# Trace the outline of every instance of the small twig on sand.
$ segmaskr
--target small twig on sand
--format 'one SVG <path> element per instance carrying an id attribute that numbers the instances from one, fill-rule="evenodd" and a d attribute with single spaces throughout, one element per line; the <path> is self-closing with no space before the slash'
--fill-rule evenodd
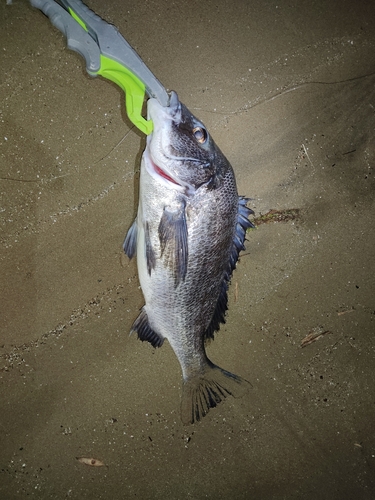
<path id="1" fill-rule="evenodd" d="M 355 309 L 352 308 L 352 309 L 341 311 L 340 311 L 336 314 L 339 316 L 349 313 L 354 312 Z"/>
<path id="2" fill-rule="evenodd" d="M 309 161 L 312 167 L 314 167 L 314 166 L 309 156 L 306 148 L 304 144 L 302 144 L 303 149 L 305 154 Z"/>
<path id="3" fill-rule="evenodd" d="M 316 341 L 325 335 L 328 334 L 332 333 L 333 332 L 326 330 L 328 331 L 318 332 L 310 332 L 301 342 L 301 347 L 304 347 Z"/>

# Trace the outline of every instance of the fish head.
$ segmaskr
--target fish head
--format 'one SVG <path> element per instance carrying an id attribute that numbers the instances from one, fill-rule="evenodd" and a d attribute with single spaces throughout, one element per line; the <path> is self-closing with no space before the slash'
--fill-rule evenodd
<path id="1" fill-rule="evenodd" d="M 228 168 L 231 168 L 229 163 L 216 145 L 203 123 L 195 117 L 179 99 L 176 93 L 172 90 L 169 106 L 164 107 L 155 99 L 148 99 L 148 119 L 152 119 L 154 126 L 153 132 L 148 136 L 145 157 L 146 168 L 153 177 L 168 187 L 192 196 L 198 188 L 204 185 L 211 189 L 218 187 Z"/>

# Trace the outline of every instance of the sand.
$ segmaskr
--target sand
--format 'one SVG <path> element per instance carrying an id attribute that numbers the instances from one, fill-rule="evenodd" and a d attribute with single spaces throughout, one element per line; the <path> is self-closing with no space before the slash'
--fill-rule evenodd
<path id="1" fill-rule="evenodd" d="M 91 0 L 88 4 L 107 21 L 115 23 L 164 85 L 177 91 L 182 101 L 203 121 L 235 169 L 239 193 L 248 196 L 258 222 L 273 209 L 266 222 L 251 231 L 230 288 L 227 321 L 207 350 L 213 362 L 250 380 L 252 388 L 243 399 L 228 398 L 196 425 L 183 426 L 179 417 L 182 372 L 168 343 L 158 350 L 128 334 L 143 302 L 135 264 L 122 254 L 122 242 L 136 211 L 140 160 L 146 137 L 130 126 L 121 89 L 103 79 L 88 77 L 82 57 L 66 48 L 65 39 L 41 13 L 22 0 L 0 5 L 1 82 L 0 87 L 1 296 L 0 365 L 0 499 L 80 499 L 187 499 L 373 499 L 375 495 L 375 286 L 375 29 L 375 7 L 372 2 L 278 1 L 135 2 Z M 96 467 L 81 463 L 76 457 L 99 459 L 106 466 Z"/>

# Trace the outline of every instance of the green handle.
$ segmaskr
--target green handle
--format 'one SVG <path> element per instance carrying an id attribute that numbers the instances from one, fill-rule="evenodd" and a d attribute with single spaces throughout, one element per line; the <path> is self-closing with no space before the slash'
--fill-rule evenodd
<path id="1" fill-rule="evenodd" d="M 116 61 L 101 54 L 100 59 L 101 64 L 99 70 L 95 73 L 110 80 L 119 86 L 125 93 L 126 110 L 129 118 L 135 126 L 147 135 L 151 133 L 153 129 L 153 122 L 142 117 L 141 113 L 145 96 L 145 84 L 140 80 L 128 69 Z"/>
<path id="2" fill-rule="evenodd" d="M 133 73 L 123 65 L 112 59 L 100 53 L 100 66 L 99 70 L 94 72 L 88 71 L 91 76 L 99 75 L 110 80 L 122 88 L 125 93 L 126 112 L 129 118 L 136 127 L 147 135 L 151 133 L 153 129 L 153 121 L 144 119 L 141 113 L 145 96 L 145 84 Z M 87 26 L 71 8 L 69 8 L 69 13 L 84 30 L 88 31 Z"/>

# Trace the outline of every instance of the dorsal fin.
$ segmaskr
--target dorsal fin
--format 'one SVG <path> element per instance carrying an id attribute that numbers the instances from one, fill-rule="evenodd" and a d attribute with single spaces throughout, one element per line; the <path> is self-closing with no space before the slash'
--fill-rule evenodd
<path id="1" fill-rule="evenodd" d="M 215 331 L 219 330 L 221 323 L 225 323 L 225 314 L 228 307 L 228 298 L 227 293 L 232 274 L 238 260 L 240 251 L 245 249 L 244 243 L 246 235 L 246 230 L 254 226 L 252 222 L 247 218 L 254 212 L 246 206 L 248 199 L 240 196 L 238 200 L 238 204 L 237 221 L 228 264 L 222 281 L 219 295 L 211 321 L 203 336 L 204 340 L 213 339 Z"/>

